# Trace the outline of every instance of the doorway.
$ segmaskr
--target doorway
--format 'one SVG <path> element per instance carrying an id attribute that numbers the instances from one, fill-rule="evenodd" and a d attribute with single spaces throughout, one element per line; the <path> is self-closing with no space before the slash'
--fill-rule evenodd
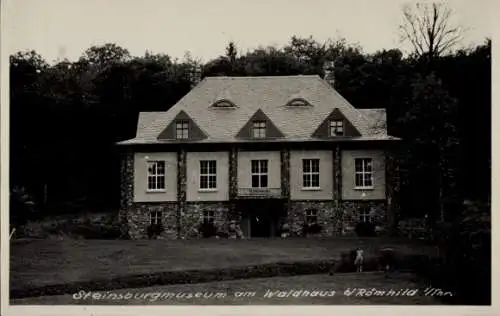
<path id="1" fill-rule="evenodd" d="M 240 208 L 242 212 L 242 222 L 241 224 L 243 232 L 246 237 L 256 238 L 269 237 L 277 237 L 280 233 L 280 223 L 286 215 L 284 204 L 281 200 L 245 200 L 240 202 Z"/>

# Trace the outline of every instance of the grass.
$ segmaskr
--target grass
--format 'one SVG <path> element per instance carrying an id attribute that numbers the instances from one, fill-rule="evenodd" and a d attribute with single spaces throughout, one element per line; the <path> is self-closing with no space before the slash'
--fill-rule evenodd
<path id="1" fill-rule="evenodd" d="M 135 299 L 92 299 L 92 295 L 84 299 L 74 299 L 72 295 L 49 296 L 11 300 L 11 304 L 16 305 L 34 304 L 39 305 L 63 305 L 72 304 L 95 305 L 237 305 L 268 305 L 301 304 L 337 305 L 380 304 L 427 305 L 442 304 L 436 298 L 423 295 L 423 288 L 415 283 L 411 274 L 397 274 L 388 279 L 384 278 L 381 273 L 344 273 L 332 277 L 324 274 L 317 275 L 285 277 L 263 278 L 194 284 L 161 286 L 137 289 L 125 289 L 112 291 L 112 293 L 125 295 L 129 292 L 131 296 L 137 295 Z M 345 290 L 355 288 L 389 290 L 419 289 L 415 296 L 370 296 L 344 295 Z M 212 294 L 211 298 L 200 298 L 192 297 L 197 293 Z M 184 293 L 184 297 L 174 298 L 168 298 L 165 293 L 180 294 Z M 278 291 L 290 293 L 287 297 L 278 297 Z M 111 297 L 109 291 L 101 291 L 101 296 Z M 289 292 L 298 290 L 309 291 L 309 295 L 303 292 Z M 275 292 L 274 296 L 270 297 L 269 292 Z M 318 291 L 313 298 L 313 291 Z M 146 293 L 151 293 L 144 299 Z M 162 300 L 160 294 L 165 295 Z M 156 301 L 154 293 L 161 293 L 156 295 Z M 219 293 L 218 298 L 214 296 Z"/>
<path id="2" fill-rule="evenodd" d="M 281 262 L 293 262 L 335 259 L 342 252 L 362 244 L 367 256 L 377 253 L 380 247 L 391 246 L 402 254 L 428 253 L 432 250 L 419 245 L 409 245 L 406 240 L 399 240 L 375 238 L 371 239 L 345 238 L 327 239 L 277 239 L 231 240 L 216 239 L 200 240 L 144 240 L 140 241 L 120 240 L 66 240 L 62 241 L 48 240 L 24 241 L 19 240 L 11 242 L 10 255 L 10 264 L 11 290 L 87 281 L 98 279 L 107 279 L 140 274 L 150 274 L 165 271 L 181 271 L 201 269 L 219 269 L 243 267 Z"/>

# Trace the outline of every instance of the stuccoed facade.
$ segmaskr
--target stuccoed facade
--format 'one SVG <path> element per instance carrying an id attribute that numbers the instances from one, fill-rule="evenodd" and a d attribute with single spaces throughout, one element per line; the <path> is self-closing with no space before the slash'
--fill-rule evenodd
<path id="1" fill-rule="evenodd" d="M 186 187 L 185 172 L 181 170 L 183 164 L 181 159 L 179 165 L 178 196 L 180 201 L 164 202 L 134 202 L 134 169 L 130 167 L 133 163 L 134 156 L 131 152 L 123 155 L 120 217 L 122 221 L 124 236 L 134 239 L 147 239 L 147 228 L 150 223 L 150 211 L 162 211 L 162 222 L 165 229 L 161 236 L 166 239 L 178 239 L 201 238 L 201 233 L 198 228 L 202 221 L 204 211 L 213 211 L 214 217 L 214 223 L 218 231 L 228 236 L 234 235 L 234 231 L 230 230 L 229 226 L 232 221 L 239 225 L 242 218 L 242 213 L 237 206 L 237 180 L 236 176 L 237 162 L 237 151 L 227 151 L 230 156 L 230 174 L 231 198 L 227 201 L 185 201 L 186 193 Z M 290 196 L 289 167 L 289 150 L 281 150 L 282 164 L 281 190 L 283 206 L 288 215 L 283 219 L 290 229 L 290 236 L 304 236 L 302 229 L 306 221 L 306 211 L 312 209 L 318 210 L 318 223 L 323 228 L 317 236 L 325 237 L 353 235 L 361 214 L 369 211 L 378 230 L 384 232 L 391 226 L 391 207 L 395 209 L 394 198 L 391 194 L 384 200 L 341 200 L 341 180 L 339 168 L 334 168 L 335 189 L 331 200 L 292 200 Z M 386 182 L 386 186 L 392 188 L 398 186 L 399 181 L 388 176 Z M 333 157 L 337 156 L 340 149 L 336 148 L 332 152 Z M 340 159 L 335 159 L 334 165 L 339 163 Z M 394 188 L 386 191 L 392 193 Z M 388 171 L 389 176 L 395 173 Z"/>
<path id="2" fill-rule="evenodd" d="M 381 233 L 389 228 L 396 212 L 399 183 L 397 165 L 391 158 L 392 145 L 396 139 L 386 134 L 385 128 L 378 125 L 377 117 L 385 121 L 385 112 L 378 110 L 356 110 L 342 98 L 330 98 L 331 88 L 315 76 L 263 78 L 260 84 L 258 78 L 207 78 L 167 112 L 141 113 L 136 138 L 120 143 L 122 149 L 120 218 L 124 238 L 147 239 L 152 212 L 160 212 L 164 229 L 159 238 L 170 239 L 201 238 L 200 225 L 208 212 L 218 232 L 229 238 L 251 238 L 261 233 L 279 237 L 281 228 L 287 226 L 289 235 L 304 235 L 303 228 L 307 221 L 307 211 L 317 210 L 315 222 L 322 227 L 317 236 L 328 237 L 353 234 L 357 223 L 368 216 Z M 248 187 L 254 172 L 247 160 L 238 157 L 247 157 L 253 153 L 257 158 L 269 152 L 268 169 L 268 195 L 262 196 Z M 145 163 L 151 159 L 167 161 L 166 188 L 160 192 L 147 192 L 144 184 L 147 179 Z M 354 183 L 354 158 L 367 157 L 373 160 L 373 187 L 359 190 Z M 196 166 L 205 156 L 217 161 L 217 188 L 210 190 L 200 188 L 200 171 Z M 275 89 L 262 91 L 269 94 L 264 103 L 275 98 L 280 100 L 274 107 L 262 105 L 252 114 L 248 104 L 244 104 L 245 97 L 237 94 L 246 92 L 249 86 L 255 90 L 272 88 L 274 83 Z M 303 187 L 302 160 L 319 157 L 320 187 L 310 190 Z M 251 140 L 251 120 L 266 122 L 267 131 L 272 137 Z M 176 128 L 171 126 L 178 120 L 189 122 L 189 133 L 194 139 L 172 139 Z M 347 135 L 340 137 L 330 137 L 327 127 L 329 120 L 343 120 Z M 305 109 L 292 106 L 282 111 L 288 100 L 303 100 Z M 213 104 L 224 101 L 235 107 L 216 109 Z M 324 96 L 304 93 L 308 88 L 316 94 L 323 89 Z M 269 220 L 266 213 L 280 213 Z M 302 91 L 300 98 L 289 91 Z M 305 111 L 314 111 L 316 106 L 318 110 L 309 117 Z M 263 222 L 272 226 L 270 234 Z M 197 114 L 195 109 L 210 108 Z M 310 134 L 310 140 L 300 134 L 303 128 L 303 135 Z M 254 231 L 261 224 L 261 232 Z"/>

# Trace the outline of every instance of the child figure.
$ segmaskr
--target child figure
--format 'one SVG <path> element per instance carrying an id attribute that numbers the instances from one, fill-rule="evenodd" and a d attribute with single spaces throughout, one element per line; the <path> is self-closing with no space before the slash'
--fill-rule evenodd
<path id="1" fill-rule="evenodd" d="M 358 272 L 362 272 L 363 268 L 364 253 L 363 249 L 362 249 L 358 247 L 356 251 L 356 257 L 354 261 L 354 263 L 356 267 L 356 271 Z"/>

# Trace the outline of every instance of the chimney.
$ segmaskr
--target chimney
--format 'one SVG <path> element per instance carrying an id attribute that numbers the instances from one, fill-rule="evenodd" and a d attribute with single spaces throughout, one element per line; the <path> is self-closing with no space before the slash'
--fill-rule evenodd
<path id="1" fill-rule="evenodd" d="M 327 61 L 329 60 L 325 61 L 323 66 L 324 76 L 324 80 L 329 83 L 330 87 L 334 87 L 334 83 L 335 79 L 334 76 L 335 62 L 333 61 Z"/>
<path id="2" fill-rule="evenodd" d="M 190 74 L 191 88 L 193 88 L 200 83 L 201 80 L 202 70 L 200 65 L 195 65 L 192 69 Z"/>

